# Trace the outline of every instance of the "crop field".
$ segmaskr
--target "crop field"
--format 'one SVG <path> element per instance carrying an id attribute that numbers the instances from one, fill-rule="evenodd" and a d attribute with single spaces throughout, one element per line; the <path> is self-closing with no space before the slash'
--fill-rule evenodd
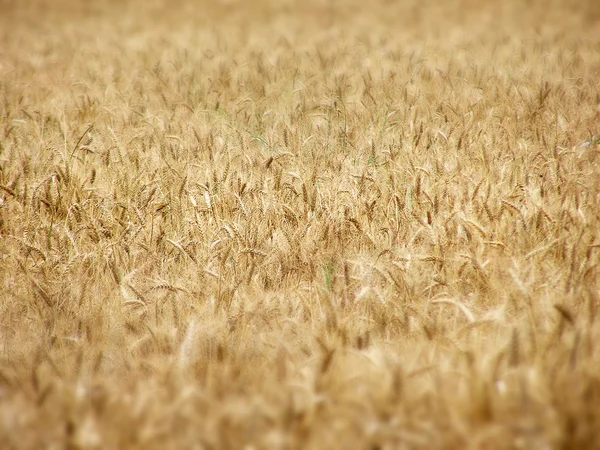
<path id="1" fill-rule="evenodd" d="M 0 0 L 0 449 L 391 449 L 600 449 L 600 4 L 591 0 L 529 0 L 282 1 Z"/>

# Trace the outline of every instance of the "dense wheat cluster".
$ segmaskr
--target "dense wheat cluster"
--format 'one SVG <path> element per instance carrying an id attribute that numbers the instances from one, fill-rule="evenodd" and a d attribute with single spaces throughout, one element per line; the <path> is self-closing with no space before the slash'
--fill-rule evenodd
<path id="1" fill-rule="evenodd" d="M 336 1 L 188 2 L 4 0 L 0 2 L 0 433 L 2 449 L 600 449 L 600 119 L 600 9 L 594 1 Z"/>

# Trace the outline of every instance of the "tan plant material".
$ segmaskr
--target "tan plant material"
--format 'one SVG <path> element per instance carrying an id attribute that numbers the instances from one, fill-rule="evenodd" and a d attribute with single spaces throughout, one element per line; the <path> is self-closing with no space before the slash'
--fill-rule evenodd
<path id="1" fill-rule="evenodd" d="M 600 211 L 600 10 L 597 1 L 502 1 L 282 1 L 0 0 L 0 447 L 10 449 L 517 449 L 600 449 Z"/>

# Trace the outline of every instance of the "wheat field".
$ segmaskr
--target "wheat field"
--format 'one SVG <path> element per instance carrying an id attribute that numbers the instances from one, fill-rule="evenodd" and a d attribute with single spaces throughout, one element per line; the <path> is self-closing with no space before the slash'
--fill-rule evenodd
<path id="1" fill-rule="evenodd" d="M 371 3 L 348 0 L 190 2 L 91 0 L 1 0 L 0 9 L 0 445 L 1 449 L 600 449 L 600 139 L 600 5 L 592 1 L 377 0 Z"/>

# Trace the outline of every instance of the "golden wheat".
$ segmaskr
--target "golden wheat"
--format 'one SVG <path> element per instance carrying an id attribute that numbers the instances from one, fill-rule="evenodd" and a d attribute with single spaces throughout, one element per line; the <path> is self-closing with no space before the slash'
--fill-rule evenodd
<path id="1" fill-rule="evenodd" d="M 338 1 L 184 2 L 7 0 L 0 2 L 0 437 L 3 448 L 138 449 L 190 448 L 505 449 L 600 448 L 600 325 L 596 319 L 600 298 L 600 99 L 599 6 L 590 1 L 475 2 L 470 0 L 378 2 Z"/>

